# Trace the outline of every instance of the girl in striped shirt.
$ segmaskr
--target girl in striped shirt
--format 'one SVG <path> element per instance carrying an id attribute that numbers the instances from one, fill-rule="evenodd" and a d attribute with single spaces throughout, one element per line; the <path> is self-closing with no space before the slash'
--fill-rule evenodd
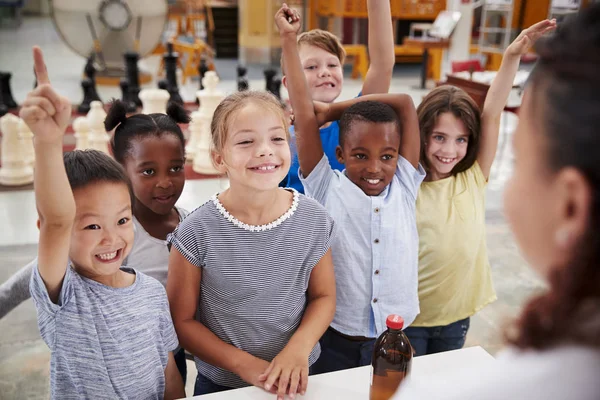
<path id="1" fill-rule="evenodd" d="M 198 395 L 251 385 L 258 386 L 277 394 L 282 399 L 287 392 L 291 397 L 306 390 L 309 368 L 320 355 L 319 339 L 331 322 L 335 311 L 335 282 L 330 247 L 333 223 L 323 206 L 293 190 L 279 188 L 278 184 L 287 175 L 290 165 L 289 131 L 286 118 L 280 104 L 272 95 L 262 92 L 240 92 L 228 96 L 216 109 L 211 126 L 213 164 L 230 178 L 230 187 L 193 211 L 169 237 L 172 246 L 167 284 L 172 316 L 181 345 L 194 355 L 198 373 L 194 394 Z"/>

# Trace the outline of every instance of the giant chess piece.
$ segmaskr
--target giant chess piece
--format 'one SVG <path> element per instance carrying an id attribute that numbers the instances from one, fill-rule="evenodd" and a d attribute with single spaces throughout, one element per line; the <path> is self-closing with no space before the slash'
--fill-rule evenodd
<path id="1" fill-rule="evenodd" d="M 23 152 L 24 148 L 19 137 L 19 125 L 20 119 L 16 116 L 12 114 L 8 114 L 0 118 L 0 130 L 3 132 L 1 144 L 1 155 L 2 165 L 0 168 L 0 184 L 8 186 L 18 186 L 33 183 L 33 167 L 26 162 Z"/>
<path id="2" fill-rule="evenodd" d="M 7 105 L 3 103 L 2 95 L 0 92 L 0 118 L 8 113 L 8 107 Z"/>
<path id="3" fill-rule="evenodd" d="M 135 52 L 126 52 L 124 55 L 125 60 L 126 78 L 129 85 L 128 88 L 128 97 L 129 101 L 134 103 L 138 107 L 143 107 L 140 98 L 139 100 L 140 85 L 138 63 L 139 58 L 139 54 Z"/>
<path id="4" fill-rule="evenodd" d="M 13 74 L 6 72 L 0 72 L 0 89 L 2 101 L 9 109 L 18 107 L 18 105 L 15 101 L 12 94 L 10 84 L 10 80 Z"/>
<path id="5" fill-rule="evenodd" d="M 269 92 L 273 93 L 273 81 L 276 75 L 276 70 L 272 68 L 268 68 L 263 71 L 265 78 L 265 90 Z"/>
<path id="6" fill-rule="evenodd" d="M 93 64 L 94 58 L 92 54 L 88 59 L 84 69 L 84 72 L 86 76 L 81 83 L 84 95 L 82 103 L 78 107 L 78 112 L 82 114 L 86 114 L 90 109 L 90 105 L 92 101 L 101 101 L 101 100 L 97 92 L 95 78 L 96 70 Z"/>
<path id="7" fill-rule="evenodd" d="M 238 64 L 237 71 L 237 90 L 240 91 L 245 91 L 249 89 L 249 85 L 248 80 L 246 76 L 247 72 L 247 68 L 245 66 L 239 65 Z"/>
<path id="8" fill-rule="evenodd" d="M 273 94 L 281 101 L 281 88 L 282 82 L 281 78 L 277 77 L 275 78 L 274 78 L 271 84 L 271 88 L 270 92 Z"/>
<path id="9" fill-rule="evenodd" d="M 211 135 L 210 126 L 213 115 L 217 107 L 225 96 L 217 87 L 219 79 L 215 71 L 208 71 L 205 75 L 203 82 L 205 89 L 197 92 L 197 96 L 200 98 L 200 107 L 197 115 L 199 127 L 199 131 L 191 131 L 197 135 L 190 138 L 195 148 L 187 152 L 188 158 L 193 157 L 193 170 L 198 173 L 205 174 L 219 174 L 212 162 L 210 147 L 211 139 Z"/>
<path id="10" fill-rule="evenodd" d="M 167 90 L 159 89 L 144 89 L 140 91 L 139 97 L 142 101 L 143 105 L 142 114 L 150 114 L 157 113 L 166 114 L 167 104 L 169 100 L 170 96 L 169 92 Z"/>
<path id="11" fill-rule="evenodd" d="M 203 58 L 202 58 L 198 67 L 199 79 L 199 90 L 204 90 L 203 80 L 205 75 L 209 70 L 208 66 L 205 59 Z M 200 106 L 200 100 L 198 96 L 196 96 L 196 104 Z"/>
<path id="12" fill-rule="evenodd" d="M 104 123 L 107 114 L 104 110 L 102 103 L 98 101 L 91 102 L 91 109 L 87 116 L 90 129 L 89 140 L 89 148 L 104 152 L 105 153 L 110 155 L 108 145 L 110 138 L 104 127 Z"/>
<path id="13" fill-rule="evenodd" d="M 122 95 L 121 100 L 124 104 L 126 108 L 126 112 L 129 113 L 133 113 L 137 111 L 137 107 L 135 103 L 134 102 L 130 100 L 129 86 L 129 82 L 125 79 L 121 79 L 119 84 L 121 91 Z"/>
<path id="14" fill-rule="evenodd" d="M 76 118 L 73 122 L 72 126 L 74 131 L 74 135 L 76 142 L 75 150 L 85 150 L 90 148 L 89 140 L 90 132 L 90 128 L 87 116 L 82 116 Z"/>
<path id="15" fill-rule="evenodd" d="M 178 53 L 173 51 L 172 43 L 168 43 L 167 48 L 167 52 L 163 56 L 166 74 L 167 90 L 170 95 L 170 101 L 183 105 L 183 100 L 180 95 L 177 80 L 177 61 L 179 56 Z"/>
<path id="16" fill-rule="evenodd" d="M 35 154 L 33 140 L 34 135 L 27 125 L 24 120 L 20 119 L 18 127 L 19 138 L 21 142 L 23 158 L 26 163 L 33 168 L 35 160 Z"/>

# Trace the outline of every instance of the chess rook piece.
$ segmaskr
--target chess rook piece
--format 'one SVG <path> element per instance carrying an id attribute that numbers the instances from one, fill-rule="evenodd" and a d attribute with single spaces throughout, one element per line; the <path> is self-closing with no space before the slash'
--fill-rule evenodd
<path id="1" fill-rule="evenodd" d="M 217 107 L 225 96 L 217 87 L 219 79 L 215 71 L 207 71 L 203 79 L 203 85 L 205 89 L 197 92 L 201 105 L 198 111 L 192 115 L 193 119 L 190 129 L 190 141 L 186 149 L 186 155 L 189 159 L 193 159 L 193 169 L 196 173 L 218 175 L 219 173 L 212 164 L 210 151 L 211 135 L 210 126 L 213 115 Z"/>
<path id="2" fill-rule="evenodd" d="M 128 89 L 129 101 L 134 103 L 138 107 L 142 106 L 141 100 L 139 98 L 140 86 L 139 75 L 138 62 L 139 58 L 139 54 L 135 52 L 126 52 L 124 55 L 125 60 L 126 78 L 129 85 Z"/>
<path id="3" fill-rule="evenodd" d="M 170 96 L 169 92 L 167 90 L 159 89 L 144 89 L 140 91 L 139 97 L 142 101 L 143 105 L 142 114 L 151 114 L 155 113 L 166 114 L 167 104 L 169 100 Z"/>
<path id="4" fill-rule="evenodd" d="M 166 89 L 170 95 L 170 101 L 178 103 L 183 105 L 183 100 L 180 95 L 178 86 L 177 81 L 177 61 L 179 56 L 178 53 L 174 52 L 171 43 L 168 44 L 167 52 L 163 56 L 166 74 L 167 87 Z"/>
<path id="5" fill-rule="evenodd" d="M 237 71 L 237 90 L 240 91 L 245 91 L 249 89 L 249 85 L 248 80 L 246 77 L 247 72 L 247 68 L 245 66 L 239 65 L 238 64 Z"/>
<path id="6" fill-rule="evenodd" d="M 275 69 L 271 68 L 268 68 L 263 71 L 265 78 L 265 90 L 270 92 L 273 93 L 273 89 L 272 87 L 274 78 L 275 78 L 276 73 Z"/>
<path id="7" fill-rule="evenodd" d="M 121 101 L 125 104 L 127 113 L 133 113 L 137 111 L 137 107 L 134 102 L 130 101 L 129 86 L 129 82 L 125 79 L 121 79 L 119 84 L 122 94 L 122 96 Z"/>
<path id="8" fill-rule="evenodd" d="M 86 116 L 82 116 L 76 118 L 73 122 L 72 126 L 74 131 L 74 136 L 76 140 L 76 145 L 75 150 L 85 150 L 90 148 L 89 142 L 90 128 L 88 120 Z"/>
<path id="9" fill-rule="evenodd" d="M 101 102 L 97 101 L 93 101 L 91 104 L 91 108 L 87 116 L 88 124 L 89 122 L 90 133 L 88 137 L 89 141 L 89 148 L 91 148 L 109 154 L 108 144 L 110 137 L 106 131 L 104 126 L 104 122 L 106 117 L 106 113 Z"/>
<path id="10" fill-rule="evenodd" d="M 2 103 L 6 105 L 9 109 L 18 107 L 18 105 L 15 101 L 12 94 L 10 86 L 10 81 L 12 74 L 7 72 L 0 72 L 0 90 L 1 94 L 0 96 L 2 99 Z"/>
<path id="11" fill-rule="evenodd" d="M 33 133 L 22 119 L 19 119 L 18 129 L 19 137 L 21 142 L 23 158 L 26 163 L 33 168 L 35 159 L 35 154 L 33 142 Z"/>
<path id="12" fill-rule="evenodd" d="M 1 154 L 2 165 L 0 168 L 0 184 L 8 186 L 18 186 L 28 184 L 33 182 L 33 168 L 25 160 L 22 142 L 19 137 L 19 125 L 20 119 L 16 116 L 12 114 L 8 114 L 0 118 L 0 130 L 2 131 L 1 150 Z"/>

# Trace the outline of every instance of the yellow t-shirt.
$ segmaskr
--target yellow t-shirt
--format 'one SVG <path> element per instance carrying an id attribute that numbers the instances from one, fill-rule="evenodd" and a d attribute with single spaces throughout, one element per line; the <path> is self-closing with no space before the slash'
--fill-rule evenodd
<path id="1" fill-rule="evenodd" d="M 487 252 L 485 234 L 485 194 L 486 180 L 477 161 L 470 169 L 454 176 L 431 182 L 423 182 L 420 188 L 416 205 L 417 226 L 419 234 L 419 287 L 420 313 L 412 325 L 422 327 L 443 326 L 471 316 L 488 304 L 496 299 Z"/>

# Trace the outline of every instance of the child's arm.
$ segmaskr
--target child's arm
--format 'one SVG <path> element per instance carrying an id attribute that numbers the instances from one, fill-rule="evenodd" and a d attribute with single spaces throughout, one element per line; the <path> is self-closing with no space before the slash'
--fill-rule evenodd
<path id="1" fill-rule="evenodd" d="M 250 384 L 262 387 L 262 382 L 257 378 L 268 368 L 269 363 L 231 345 L 224 342 L 205 326 L 195 319 L 198 303 L 202 270 L 191 263 L 173 246 L 170 253 L 167 284 L 167 294 L 170 306 L 173 323 L 181 346 L 206 362 L 234 373 Z"/>
<path id="2" fill-rule="evenodd" d="M 402 133 L 399 154 L 417 168 L 420 157 L 420 134 L 417 113 L 411 97 L 405 94 L 384 94 L 375 94 L 363 96 L 349 100 L 336 103 L 327 104 L 318 102 L 313 102 L 319 125 L 330 121 L 339 120 L 345 109 L 354 104 L 363 101 L 378 101 L 386 104 L 392 107 L 399 117 L 400 120 Z"/>
<path id="3" fill-rule="evenodd" d="M 67 177 L 63 160 L 63 136 L 71 117 L 71 106 L 68 100 L 56 93 L 50 84 L 42 53 L 38 47 L 33 47 L 34 67 L 38 83 L 38 87 L 29 93 L 20 112 L 20 116 L 26 123 L 34 134 L 35 161 L 34 176 L 35 197 L 40 221 L 40 236 L 38 250 L 38 269 L 52 302 L 57 302 L 68 262 L 71 231 L 75 216 L 75 201 Z"/>
<path id="4" fill-rule="evenodd" d="M 30 298 L 29 284 L 34 266 L 37 262 L 37 258 L 20 269 L 5 282 L 0 285 L 0 319 L 2 318 L 20 304 Z"/>
<path id="5" fill-rule="evenodd" d="M 395 62 L 393 30 L 390 1 L 386 0 L 367 0 L 368 16 L 368 51 L 370 59 L 370 64 L 362 89 L 362 94 L 387 93 L 389 90 Z"/>
<path id="6" fill-rule="evenodd" d="M 179 372 L 172 352 L 169 352 L 167 365 L 165 369 L 165 386 L 164 399 L 166 400 L 186 398 L 185 390 L 182 378 Z"/>
<path id="7" fill-rule="evenodd" d="M 301 322 L 298 328 L 286 346 L 273 360 L 261 378 L 265 380 L 265 389 L 270 391 L 278 380 L 278 399 L 283 399 L 289 384 L 289 394 L 299 393 L 304 395 L 308 381 L 308 356 L 333 319 L 335 312 L 335 303 L 336 297 L 335 280 L 331 250 L 328 250 L 311 272 L 307 291 L 308 297 L 308 303 Z"/>
<path id="8" fill-rule="evenodd" d="M 308 177 L 323 156 L 323 150 L 311 95 L 308 88 L 298 51 L 297 34 L 300 28 L 300 22 L 298 13 L 290 8 L 284 3 L 275 16 L 275 21 L 280 33 L 283 59 L 286 71 L 286 78 L 288 82 L 288 92 L 292 108 L 294 112 L 294 123 L 300 168 L 304 177 Z"/>
<path id="9" fill-rule="evenodd" d="M 539 37 L 556 28 L 556 21 L 544 20 L 524 30 L 520 34 L 505 51 L 500 68 L 486 96 L 482 112 L 480 146 L 477 160 L 486 179 L 489 178 L 490 173 L 497 149 L 501 117 L 502 112 L 507 102 L 520 61 L 521 56 L 526 53 Z"/>

